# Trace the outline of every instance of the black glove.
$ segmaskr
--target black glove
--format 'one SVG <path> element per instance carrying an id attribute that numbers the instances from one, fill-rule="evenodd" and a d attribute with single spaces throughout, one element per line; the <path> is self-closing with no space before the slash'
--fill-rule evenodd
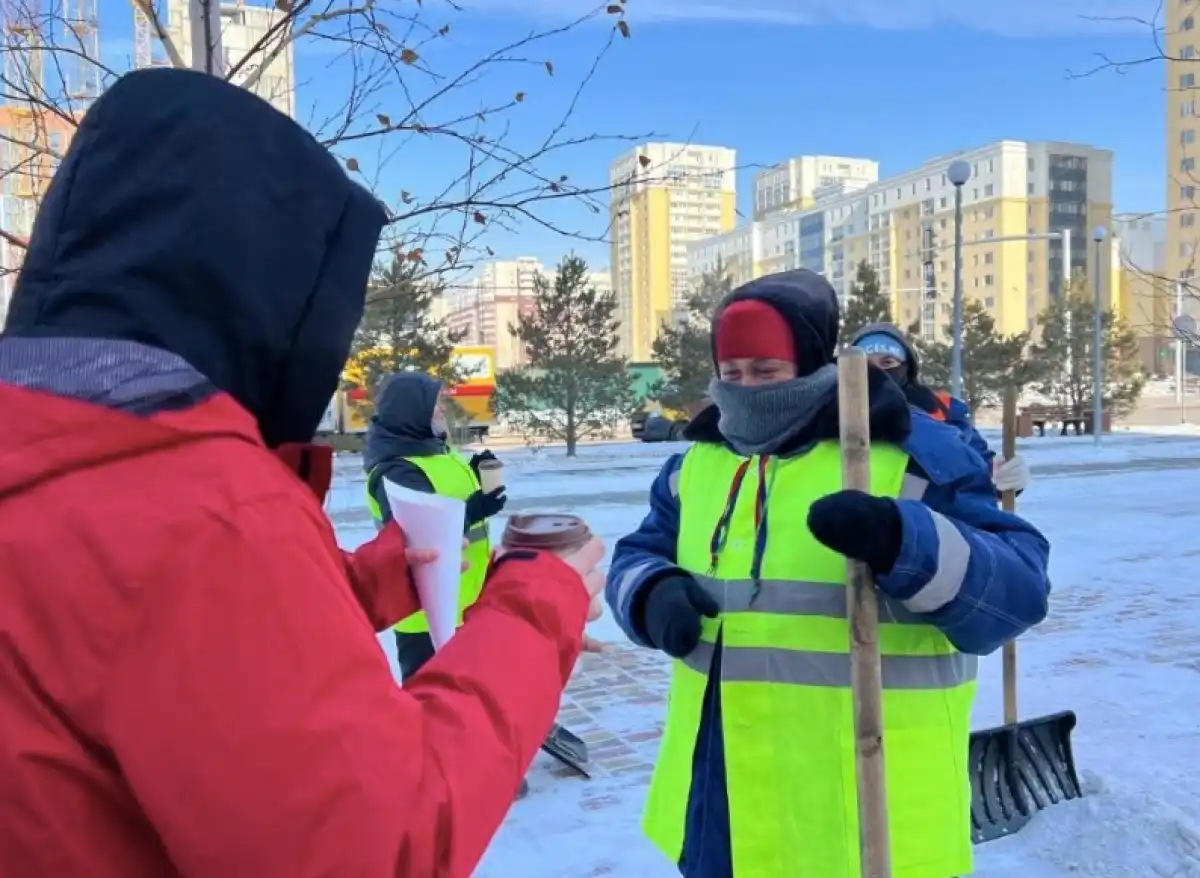
<path id="1" fill-rule="evenodd" d="M 469 466 L 475 474 L 478 479 L 479 476 L 479 465 L 485 461 L 496 460 L 496 456 L 489 450 L 485 450 L 472 456 L 469 462 Z"/>
<path id="2" fill-rule="evenodd" d="M 477 491 L 466 500 L 466 518 L 468 524 L 474 524 L 494 516 L 503 510 L 507 501 L 506 488 L 502 486 L 489 493 L 485 493 L 481 490 Z"/>
<path id="3" fill-rule="evenodd" d="M 675 658 L 681 658 L 692 652 L 700 641 L 702 617 L 716 617 L 720 610 L 718 603 L 690 576 L 680 573 L 667 576 L 649 585 L 641 611 L 642 629 L 652 645 Z"/>
<path id="4" fill-rule="evenodd" d="M 820 543 L 849 558 L 865 562 L 876 575 L 885 575 L 891 571 L 900 552 L 903 536 L 902 519 L 895 502 L 887 498 L 880 498 L 856 490 L 843 490 L 819 499 L 810 506 L 807 522 L 809 529 Z"/>

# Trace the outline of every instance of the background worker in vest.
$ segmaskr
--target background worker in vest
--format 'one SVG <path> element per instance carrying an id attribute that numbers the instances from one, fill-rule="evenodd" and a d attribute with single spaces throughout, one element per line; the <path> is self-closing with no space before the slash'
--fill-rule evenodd
<path id="1" fill-rule="evenodd" d="M 845 557 L 869 563 L 880 591 L 888 780 L 895 878 L 950 878 L 972 873 L 967 754 L 976 660 L 1045 618 L 1048 596 L 1048 542 L 1030 524 L 997 508 L 988 469 L 951 428 L 928 417 L 912 417 L 903 393 L 881 370 L 870 370 L 873 494 L 841 490 L 835 352 L 839 320 L 835 292 L 821 276 L 802 270 L 759 278 L 735 290 L 720 306 L 713 323 L 713 406 L 697 415 L 686 431 L 694 445 L 669 460 L 651 487 L 649 512 L 637 530 L 616 544 L 605 597 L 630 639 L 675 657 L 665 727 L 643 822 L 646 833 L 687 878 L 859 878 Z"/>
<path id="2" fill-rule="evenodd" d="M 1019 493 L 1027 488 L 1031 480 L 1031 473 L 1025 460 L 1019 454 L 1007 460 L 998 456 L 974 427 L 969 407 L 965 401 L 953 397 L 945 391 L 933 391 L 919 380 L 919 359 L 904 333 L 892 324 L 877 323 L 866 326 L 857 333 L 850 343 L 867 353 L 872 363 L 886 372 L 903 390 L 911 405 L 958 429 L 971 447 L 978 452 L 992 468 L 993 479 L 997 492 L 1012 490 Z"/>
<path id="3" fill-rule="evenodd" d="M 386 524 L 392 517 L 383 482 L 387 480 L 407 489 L 460 499 L 466 502 L 466 536 L 468 543 L 464 559 L 469 565 L 461 579 L 460 614 L 479 597 L 491 555 L 487 520 L 504 509 L 506 498 L 503 486 L 489 494 L 481 492 L 477 469 L 480 461 L 495 457 L 488 450 L 474 456 L 469 462 L 447 445 L 448 428 L 441 398 L 443 387 L 441 381 L 421 372 L 399 372 L 385 379 L 376 395 L 375 412 L 369 424 L 364 455 L 369 504 L 377 525 Z M 434 653 L 426 614 L 418 613 L 395 625 L 398 661 L 404 680 L 411 678 Z"/>

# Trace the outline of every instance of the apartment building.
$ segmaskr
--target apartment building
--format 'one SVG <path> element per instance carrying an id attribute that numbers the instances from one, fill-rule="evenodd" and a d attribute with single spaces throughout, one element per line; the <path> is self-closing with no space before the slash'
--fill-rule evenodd
<path id="1" fill-rule="evenodd" d="M 618 157 L 610 166 L 612 244 L 611 249 L 611 280 L 617 300 L 620 323 L 620 352 L 634 361 L 648 361 L 651 356 L 651 347 L 660 325 L 671 320 L 688 287 L 687 244 L 731 230 L 735 224 L 735 150 L 722 147 L 674 143 L 646 143 Z"/>
<path id="2" fill-rule="evenodd" d="M 519 257 L 515 259 L 491 261 L 481 266 L 477 272 L 461 283 L 450 286 L 443 294 L 435 312 L 435 319 L 444 319 L 451 330 L 462 333 L 460 344 L 492 346 L 495 352 L 495 368 L 500 371 L 526 364 L 528 360 L 522 343 L 509 332 L 509 327 L 517 325 L 519 315 L 528 315 L 533 311 L 536 300 L 536 278 L 540 275 L 552 284 L 556 274 L 554 267 L 547 267 L 534 257 Z M 607 270 L 600 270 L 589 273 L 590 282 L 600 293 L 611 292 L 611 282 Z"/>
<path id="3" fill-rule="evenodd" d="M 1117 243 L 1119 288 L 1118 311 L 1138 337 L 1140 358 L 1144 367 L 1152 373 L 1170 368 L 1173 342 L 1170 326 L 1175 307 L 1175 285 L 1166 273 L 1168 228 L 1171 220 L 1169 216 L 1140 216 L 1115 220 L 1113 228 Z"/>
<path id="4" fill-rule="evenodd" d="M 267 56 L 273 55 L 283 42 L 287 44 L 268 64 L 250 90 L 290 116 L 295 116 L 295 68 L 293 47 L 291 43 L 293 28 L 287 21 L 288 14 L 275 6 L 260 6 L 223 2 L 220 7 L 221 31 L 221 45 L 225 68 L 229 69 L 243 60 L 254 49 L 254 54 L 233 78 L 235 84 L 243 85 L 258 72 Z M 192 35 L 189 0 L 170 0 L 167 9 L 167 29 L 173 43 L 185 60 L 192 57 Z"/>
<path id="5" fill-rule="evenodd" d="M 76 129 L 74 125 L 50 110 L 23 105 L 0 106 L 0 229 L 21 240 L 28 239 L 43 195 Z M 5 318 L 18 273 L 24 259 L 25 249 L 0 239 L 0 325 Z"/>
<path id="6" fill-rule="evenodd" d="M 818 189 L 841 182 L 860 185 L 856 188 L 879 181 L 879 163 L 871 159 L 830 156 L 796 156 L 755 174 L 754 207 L 756 220 L 761 220 L 774 213 L 812 208 Z"/>
<path id="7" fill-rule="evenodd" d="M 1197 28 L 1200 6 L 1199 0 L 1173 0 L 1162 7 L 1165 50 L 1167 151 L 1165 276 L 1196 284 L 1197 246 L 1200 241 L 1200 226 L 1197 219 L 1200 209 L 1197 190 L 1200 185 L 1200 156 L 1198 104 L 1200 92 L 1197 88 L 1197 78 L 1200 74 L 1200 32 Z M 1192 295 L 1193 311 L 1197 310 L 1196 297 Z"/>
<path id="8" fill-rule="evenodd" d="M 1064 288 L 1062 239 L 1037 236 L 1070 231 L 1072 270 L 1087 270 L 1096 260 L 1090 229 L 1109 223 L 1112 212 L 1112 153 L 1083 145 L 1055 142 L 1002 141 L 934 159 L 911 171 L 868 184 L 852 179 L 836 181 L 814 190 L 814 204 L 810 208 L 756 222 L 749 234 L 740 230 L 689 247 L 689 276 L 694 280 L 713 267 L 718 251 L 724 263 L 752 263 L 741 275 L 755 276 L 802 266 L 825 274 L 844 299 L 850 290 L 857 264 L 865 259 L 879 273 L 881 284 L 892 296 L 895 318 L 904 326 L 917 323 L 927 338 L 939 337 L 950 320 L 953 294 L 954 187 L 946 177 L 950 163 L 962 159 L 971 167 L 971 177 L 963 187 L 964 295 L 980 299 L 1005 333 L 1032 329 L 1038 313 Z M 1106 274 L 1111 260 L 1111 241 L 1104 242 L 1100 258 Z"/>

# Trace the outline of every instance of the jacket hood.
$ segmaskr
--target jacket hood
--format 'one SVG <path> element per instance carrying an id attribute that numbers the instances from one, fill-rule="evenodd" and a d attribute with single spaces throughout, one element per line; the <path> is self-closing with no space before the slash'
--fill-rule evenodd
<path id="1" fill-rule="evenodd" d="M 399 457 L 426 456 L 446 452 L 445 438 L 433 435 L 432 418 L 443 383 L 423 372 L 397 372 L 383 380 L 376 395 L 375 412 L 369 424 L 364 455 L 364 470 L 370 472 L 381 462 Z"/>
<path id="2" fill-rule="evenodd" d="M 906 362 L 907 368 L 906 375 L 908 383 L 917 383 L 919 379 L 919 358 L 905 333 L 892 323 L 870 323 L 854 334 L 850 344 L 855 347 L 863 338 L 873 334 L 883 334 L 896 341 L 906 353 Z"/>
<path id="3" fill-rule="evenodd" d="M 6 332 L 12 336 L 109 339 L 137 342 L 178 355 L 251 412 L 267 445 L 310 441 L 334 391 L 364 304 L 365 292 L 385 212 L 372 196 L 347 177 L 336 160 L 296 123 L 253 94 L 209 75 L 188 71 L 158 69 L 133 72 L 114 84 L 86 114 L 43 200 L 11 303 Z"/>
<path id="4" fill-rule="evenodd" d="M 712 322 L 712 358 L 716 368 L 716 331 L 724 310 L 736 302 L 746 300 L 759 301 L 769 305 L 783 317 L 791 329 L 799 368 L 802 375 L 811 373 L 823 366 L 833 362 L 839 329 L 839 308 L 836 293 L 825 277 L 806 269 L 797 269 L 755 279 L 733 290 L 718 306 Z"/>

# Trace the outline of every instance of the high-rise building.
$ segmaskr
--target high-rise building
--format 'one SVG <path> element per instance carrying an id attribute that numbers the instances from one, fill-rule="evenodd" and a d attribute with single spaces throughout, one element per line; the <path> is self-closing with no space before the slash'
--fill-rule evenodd
<path id="1" fill-rule="evenodd" d="M 1004 141 L 931 160 L 914 170 L 865 185 L 857 180 L 837 181 L 815 190 L 813 207 L 772 216 L 755 224 L 748 235 L 743 229 L 690 246 L 688 275 L 693 280 L 715 267 L 718 254 L 725 264 L 735 263 L 744 278 L 802 266 L 825 274 L 844 300 L 850 290 L 857 265 L 864 260 L 878 272 L 882 288 L 892 295 L 894 319 L 906 328 L 916 323 L 928 339 L 939 337 L 951 318 L 953 294 L 954 187 L 946 176 L 951 162 L 964 159 L 973 173 L 963 188 L 963 287 L 965 296 L 981 300 L 1004 333 L 1032 330 L 1038 313 L 1063 290 L 1062 231 L 1070 231 L 1072 270 L 1085 270 L 1096 261 L 1089 229 L 1109 223 L 1112 212 L 1112 153 L 1083 145 L 1053 142 Z M 1108 278 L 1112 243 L 1104 243 L 1100 260 Z"/>
<path id="2" fill-rule="evenodd" d="M 1196 27 L 1200 12 L 1200 4 L 1195 0 L 1174 0 L 1163 7 L 1165 41 L 1167 154 L 1166 207 L 1167 226 L 1166 233 L 1165 271 L 1168 277 L 1196 283 L 1197 245 L 1200 241 L 1200 225 L 1197 220 L 1200 209 L 1197 193 L 1200 182 L 1200 152 L 1197 77 L 1200 73 L 1200 65 L 1197 61 L 1200 33 Z"/>
<path id="3" fill-rule="evenodd" d="M 295 116 L 295 71 L 292 39 L 294 30 L 286 21 L 288 13 L 274 6 L 262 6 L 223 2 L 220 7 L 221 31 L 221 45 L 225 70 L 247 59 L 231 80 L 236 84 L 244 85 L 252 75 L 258 77 L 250 90 L 290 116 Z M 189 0 L 169 0 L 167 29 L 172 41 L 184 59 L 191 59 L 192 35 Z M 259 71 L 268 57 L 269 61 L 259 76 Z"/>
<path id="4" fill-rule="evenodd" d="M 1118 311 L 1138 337 L 1140 358 L 1144 367 L 1151 373 L 1169 369 L 1173 337 L 1169 329 L 1175 304 L 1174 282 L 1166 275 L 1167 231 L 1172 218 L 1168 216 L 1139 216 L 1113 221 L 1113 231 L 1117 242 L 1120 264 L 1118 268 L 1120 294 L 1118 300 Z"/>
<path id="5" fill-rule="evenodd" d="M 28 240 L 43 195 L 76 129 L 75 125 L 48 109 L 21 103 L 0 107 L 0 228 L 10 235 L 22 241 Z M 24 248 L 3 239 L 0 243 L 0 324 L 2 324 L 25 253 Z"/>
<path id="6" fill-rule="evenodd" d="M 557 273 L 533 257 L 519 257 L 515 259 L 490 261 L 481 266 L 478 271 L 461 283 L 450 286 L 442 295 L 441 310 L 435 317 L 444 317 L 450 330 L 461 334 L 460 344 L 492 346 L 495 352 L 495 368 L 499 371 L 527 364 L 528 360 L 522 343 L 508 329 L 517 324 L 519 315 L 532 313 L 536 299 L 536 277 L 541 276 L 552 285 Z M 607 270 L 589 272 L 589 282 L 601 293 L 612 292 Z"/>
<path id="7" fill-rule="evenodd" d="M 621 354 L 637 362 L 650 360 L 652 343 L 663 323 L 670 322 L 688 287 L 687 244 L 733 229 L 735 222 L 735 150 L 722 147 L 672 143 L 646 143 L 617 158 L 610 166 L 612 245 L 611 273 L 620 322 Z"/>
<path id="8" fill-rule="evenodd" d="M 771 167 L 758 171 L 755 176 L 754 208 L 756 221 L 774 213 L 808 208 L 814 205 L 816 191 L 832 184 L 845 183 L 858 188 L 877 181 L 879 177 L 879 163 L 871 159 L 833 156 L 797 156 Z"/>

